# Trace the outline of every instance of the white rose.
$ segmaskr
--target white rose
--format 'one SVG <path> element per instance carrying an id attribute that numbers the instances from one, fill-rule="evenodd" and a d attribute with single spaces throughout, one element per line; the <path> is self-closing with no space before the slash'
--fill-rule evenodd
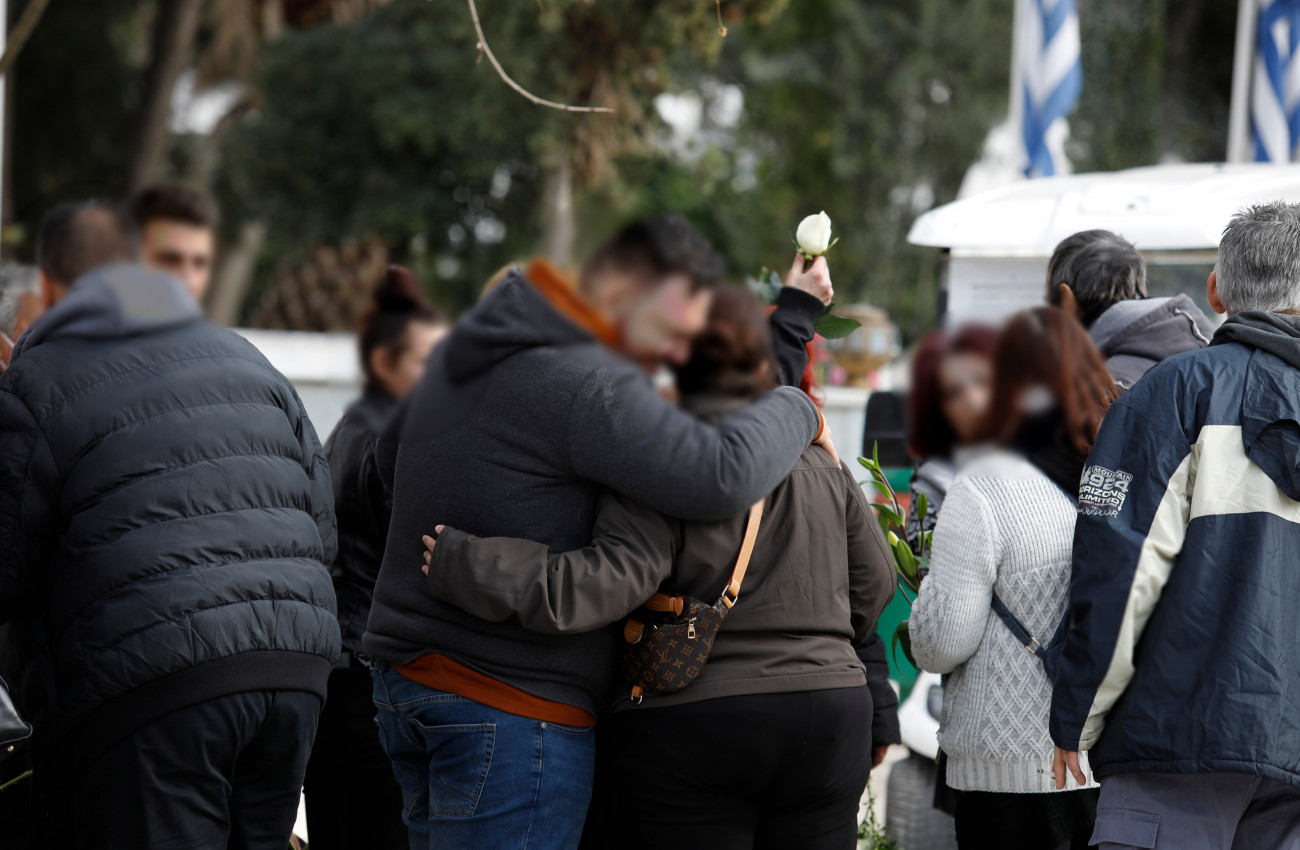
<path id="1" fill-rule="evenodd" d="M 832 223 L 830 218 L 824 211 L 817 214 L 806 217 L 799 225 L 796 232 L 796 240 L 799 250 L 810 258 L 823 255 L 831 245 L 831 237 Z"/>

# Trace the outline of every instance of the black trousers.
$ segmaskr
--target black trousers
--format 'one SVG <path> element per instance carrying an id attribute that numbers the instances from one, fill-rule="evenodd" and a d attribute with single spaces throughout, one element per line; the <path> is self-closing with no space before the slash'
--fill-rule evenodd
<path id="1" fill-rule="evenodd" d="M 348 667 L 336 669 L 330 675 L 328 697 L 321 714 L 319 731 L 307 766 L 305 790 L 311 850 L 408 850 L 408 830 L 402 820 L 402 794 L 393 772 L 393 765 L 382 748 L 375 722 L 376 710 L 373 700 L 373 681 L 369 670 L 355 661 Z"/>
<path id="2" fill-rule="evenodd" d="M 142 726 L 88 765 L 36 765 L 37 774 L 47 771 L 58 775 L 57 798 L 46 800 L 52 814 L 47 847 L 117 850 L 156 848 L 180 850 L 284 850 L 289 844 L 308 756 L 316 730 L 322 700 L 314 694 L 292 691 L 262 691 L 230 695 L 180 709 Z"/>
<path id="3" fill-rule="evenodd" d="M 1061 793 L 1005 793 L 956 791 L 955 826 L 959 850 L 1087 850 L 1095 821 L 1099 793 L 1098 789 L 1080 789 Z"/>
<path id="4" fill-rule="evenodd" d="M 854 850 L 859 802 L 870 774 L 872 705 L 868 687 L 721 698 L 686 705 L 615 714 L 611 734 L 622 823 L 621 847 L 684 850 L 789 850 Z"/>

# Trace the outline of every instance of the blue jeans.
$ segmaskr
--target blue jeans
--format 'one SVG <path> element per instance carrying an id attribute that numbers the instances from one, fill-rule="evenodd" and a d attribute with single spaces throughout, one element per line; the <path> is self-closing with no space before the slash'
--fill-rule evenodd
<path id="1" fill-rule="evenodd" d="M 411 850 L 572 850 L 578 846 L 593 785 L 595 745 L 594 728 L 566 726 L 510 714 L 457 695 L 435 690 L 410 680 L 382 664 L 373 674 L 380 740 L 391 761 L 403 795 L 403 818 L 409 830 Z"/>

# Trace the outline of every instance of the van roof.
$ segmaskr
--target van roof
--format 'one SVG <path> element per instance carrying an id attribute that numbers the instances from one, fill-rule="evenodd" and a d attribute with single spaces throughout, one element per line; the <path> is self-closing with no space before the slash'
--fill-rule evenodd
<path id="1" fill-rule="evenodd" d="M 958 256 L 1048 257 L 1061 239 L 1080 231 L 1098 228 L 1119 232 L 1143 251 L 1216 249 L 1224 228 L 1234 213 L 1253 203 L 1283 200 L 1300 203 L 1300 165 L 1248 164 L 1186 164 L 1153 166 L 1108 173 L 1083 174 L 1025 181 L 941 206 L 918 217 L 907 238 L 911 244 L 951 249 Z"/>

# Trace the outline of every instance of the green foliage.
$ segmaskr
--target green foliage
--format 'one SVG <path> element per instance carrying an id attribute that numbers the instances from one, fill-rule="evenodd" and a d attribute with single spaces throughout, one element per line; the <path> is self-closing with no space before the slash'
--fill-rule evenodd
<path id="1" fill-rule="evenodd" d="M 1068 150 L 1077 171 L 1112 170 L 1152 164 L 1169 157 L 1193 162 L 1221 160 L 1225 157 L 1237 4 L 1207 0 L 1096 0 L 1079 3 L 1084 87 L 1078 108 L 1071 119 L 1071 140 Z"/>
<path id="2" fill-rule="evenodd" d="M 861 327 L 861 323 L 856 320 L 840 316 L 834 314 L 835 303 L 832 303 L 824 314 L 817 319 L 814 325 L 815 332 L 824 338 L 830 340 L 846 337 Z"/>
<path id="3" fill-rule="evenodd" d="M 826 339 L 837 339 L 845 337 L 862 326 L 859 321 L 836 315 L 834 311 L 836 304 L 832 302 L 814 324 L 814 331 Z M 757 277 L 746 279 L 746 284 L 767 306 L 774 304 L 784 283 L 779 273 L 764 267 Z"/>
<path id="4" fill-rule="evenodd" d="M 530 107 L 503 91 L 488 64 L 474 64 L 472 25 L 467 16 L 442 13 L 426 1 L 398 0 L 353 24 L 326 26 L 285 36 L 268 51 L 256 80 L 263 106 L 245 118 L 226 144 L 223 173 L 225 201 L 243 215 L 263 221 L 268 227 L 272 257 L 291 260 L 305 246 L 378 236 L 387 241 L 397 257 L 419 268 L 439 302 L 456 308 L 471 303 L 492 270 L 530 252 L 540 233 L 535 214 L 540 197 L 539 160 L 530 140 L 547 131 L 558 112 Z"/>
<path id="5" fill-rule="evenodd" d="M 897 843 L 886 835 L 877 820 L 876 811 L 876 802 L 871 781 L 869 780 L 867 786 L 868 807 L 865 819 L 859 827 L 858 834 L 858 850 L 899 850 Z"/>
<path id="6" fill-rule="evenodd" d="M 917 213 L 953 198 L 968 167 L 976 159 L 987 130 L 1005 114 L 1012 4 L 993 0 L 888 0 L 863 4 L 855 0 L 805 0 L 765 29 L 743 33 L 722 55 L 727 78 L 745 87 L 747 111 L 743 135 L 764 156 L 757 170 L 762 209 L 771 222 L 766 232 L 784 232 L 808 213 L 826 209 L 842 241 L 830 262 L 841 301 L 864 300 L 887 310 L 907 333 L 918 333 L 933 322 L 938 279 L 935 251 L 910 248 L 904 239 Z"/>
<path id="7" fill-rule="evenodd" d="M 871 484 L 888 500 L 884 503 L 873 503 L 881 529 L 885 533 L 893 557 L 902 595 L 910 604 L 914 599 L 929 567 L 933 531 L 923 531 L 920 538 L 919 553 L 915 552 L 905 536 L 906 512 L 900 504 L 878 460 L 878 446 L 874 444 L 872 458 L 859 457 L 858 461 L 871 475 Z M 918 667 L 912 654 L 908 620 L 904 620 L 898 626 L 892 639 L 892 646 L 895 653 L 901 648 L 912 667 Z M 916 510 L 920 524 L 923 528 L 929 509 L 927 497 L 923 493 L 918 496 Z"/>
<path id="8" fill-rule="evenodd" d="M 41 215 L 55 204 L 97 196 L 112 197 L 123 190 L 143 78 L 138 58 L 148 43 L 147 19 L 139 13 L 148 5 L 140 0 L 97 0 L 91 3 L 51 2 L 16 63 L 12 76 L 13 100 L 9 120 L 12 186 L 6 186 L 15 219 L 27 225 L 25 232 L 31 236 Z M 8 3 L 11 27 L 26 3 Z"/>

